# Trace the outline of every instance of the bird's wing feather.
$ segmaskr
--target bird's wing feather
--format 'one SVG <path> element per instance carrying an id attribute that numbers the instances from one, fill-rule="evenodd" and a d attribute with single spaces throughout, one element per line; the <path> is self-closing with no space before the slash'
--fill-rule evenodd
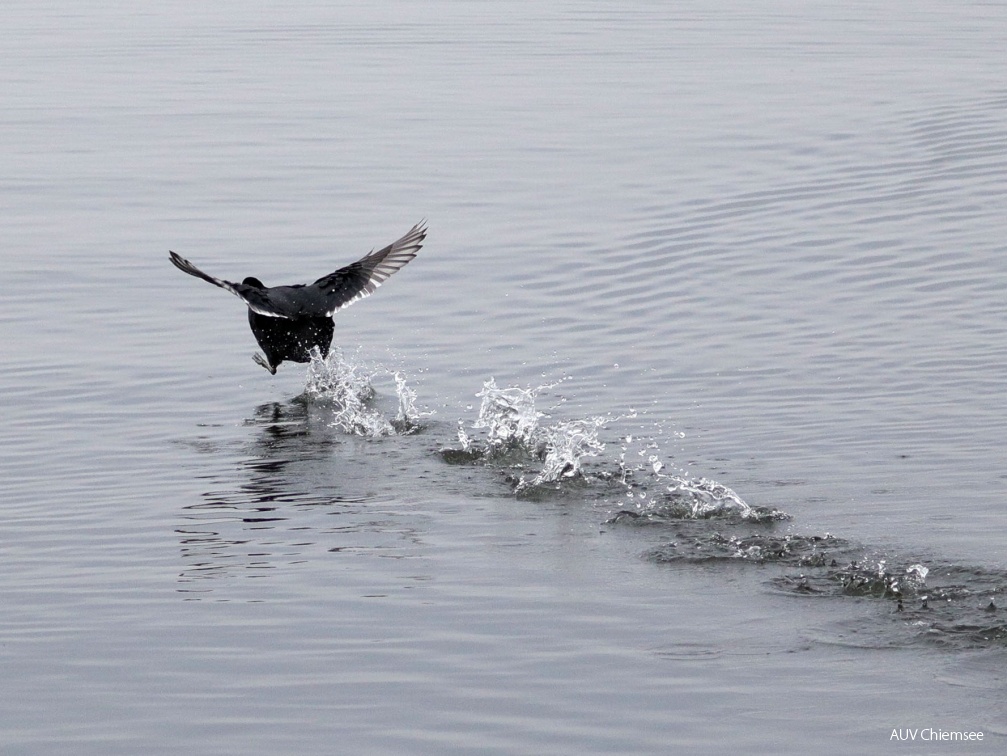
<path id="1" fill-rule="evenodd" d="M 315 281 L 311 286 L 321 292 L 324 311 L 314 314 L 330 316 L 339 310 L 375 291 L 386 279 L 413 259 L 421 247 L 426 235 L 425 221 L 421 221 L 400 239 L 380 250 L 371 252 L 356 262 L 333 272 Z"/>
<path id="2" fill-rule="evenodd" d="M 242 283 L 231 282 L 211 276 L 203 272 L 190 262 L 176 253 L 169 251 L 171 261 L 177 268 L 188 274 L 201 279 L 230 292 L 242 299 L 250 309 L 259 314 L 274 317 L 290 317 L 275 309 L 262 289 Z"/>

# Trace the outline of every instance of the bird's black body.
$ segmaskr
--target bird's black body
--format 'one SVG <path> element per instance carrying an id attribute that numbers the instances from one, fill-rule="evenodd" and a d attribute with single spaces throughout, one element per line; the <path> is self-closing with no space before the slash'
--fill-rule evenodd
<path id="1" fill-rule="evenodd" d="M 232 292 L 246 302 L 250 327 L 265 355 L 255 354 L 252 359 L 274 374 L 282 361 L 308 362 L 313 348 L 317 347 L 323 357 L 328 353 L 334 333 L 333 313 L 371 293 L 392 274 L 415 257 L 426 235 L 425 225 L 421 222 L 394 243 L 307 285 L 267 287 L 254 277 L 247 277 L 239 284 L 215 278 L 204 273 L 187 260 L 170 251 L 171 262 L 182 271 Z"/>
<path id="2" fill-rule="evenodd" d="M 266 367 L 273 366 L 272 373 L 283 360 L 301 363 L 309 362 L 312 348 L 317 347 L 322 357 L 327 356 L 334 335 L 334 322 L 332 318 L 324 316 L 295 319 L 286 319 L 264 316 L 249 309 L 248 318 L 251 329 L 258 343 L 265 355 Z"/>

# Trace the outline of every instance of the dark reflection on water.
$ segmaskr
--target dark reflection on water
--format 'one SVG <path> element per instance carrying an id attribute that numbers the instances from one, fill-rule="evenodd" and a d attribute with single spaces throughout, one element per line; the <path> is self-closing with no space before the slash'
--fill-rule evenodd
<path id="1" fill-rule="evenodd" d="M 370 526 L 377 533 L 386 532 L 389 522 L 357 519 L 376 499 L 358 494 L 340 493 L 341 472 L 347 471 L 333 451 L 352 440 L 330 427 L 325 413 L 300 396 L 286 402 L 271 402 L 260 405 L 244 424 L 254 429 L 254 437 L 241 449 L 235 470 L 209 478 L 210 487 L 202 496 L 202 501 L 182 507 L 185 524 L 175 529 L 180 538 L 182 560 L 186 565 L 178 579 L 183 584 L 238 574 L 254 577 L 279 565 L 301 563 L 324 537 L 330 553 L 353 548 L 345 545 L 331 545 L 332 534 L 345 534 Z M 302 515 L 303 508 L 320 508 L 328 515 L 350 518 L 335 525 L 319 518 L 318 512 Z M 188 584 L 179 591 L 191 592 L 200 589 Z"/>

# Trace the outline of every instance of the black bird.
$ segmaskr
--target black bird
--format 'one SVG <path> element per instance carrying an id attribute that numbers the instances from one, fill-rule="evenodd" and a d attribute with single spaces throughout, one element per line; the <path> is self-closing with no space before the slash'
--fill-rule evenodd
<path id="1" fill-rule="evenodd" d="M 332 315 L 349 304 L 370 294 L 390 276 L 414 258 L 421 247 L 426 235 L 425 222 L 420 222 L 401 238 L 385 248 L 371 252 L 356 262 L 320 278 L 311 284 L 267 287 L 255 277 L 247 277 L 240 284 L 218 279 L 203 272 L 183 257 L 170 251 L 171 262 L 182 271 L 234 293 L 247 304 L 250 327 L 265 356 L 255 353 L 252 360 L 274 374 L 282 361 L 309 362 L 312 348 L 318 347 L 323 358 L 328 354 L 334 331 Z"/>

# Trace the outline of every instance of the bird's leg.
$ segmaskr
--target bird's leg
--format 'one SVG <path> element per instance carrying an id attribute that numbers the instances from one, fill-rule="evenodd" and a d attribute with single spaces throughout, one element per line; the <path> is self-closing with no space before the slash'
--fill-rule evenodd
<path id="1" fill-rule="evenodd" d="M 276 374 L 276 367 L 271 365 L 263 355 L 259 353 L 254 353 L 252 357 L 254 362 L 267 370 L 274 375 Z"/>

